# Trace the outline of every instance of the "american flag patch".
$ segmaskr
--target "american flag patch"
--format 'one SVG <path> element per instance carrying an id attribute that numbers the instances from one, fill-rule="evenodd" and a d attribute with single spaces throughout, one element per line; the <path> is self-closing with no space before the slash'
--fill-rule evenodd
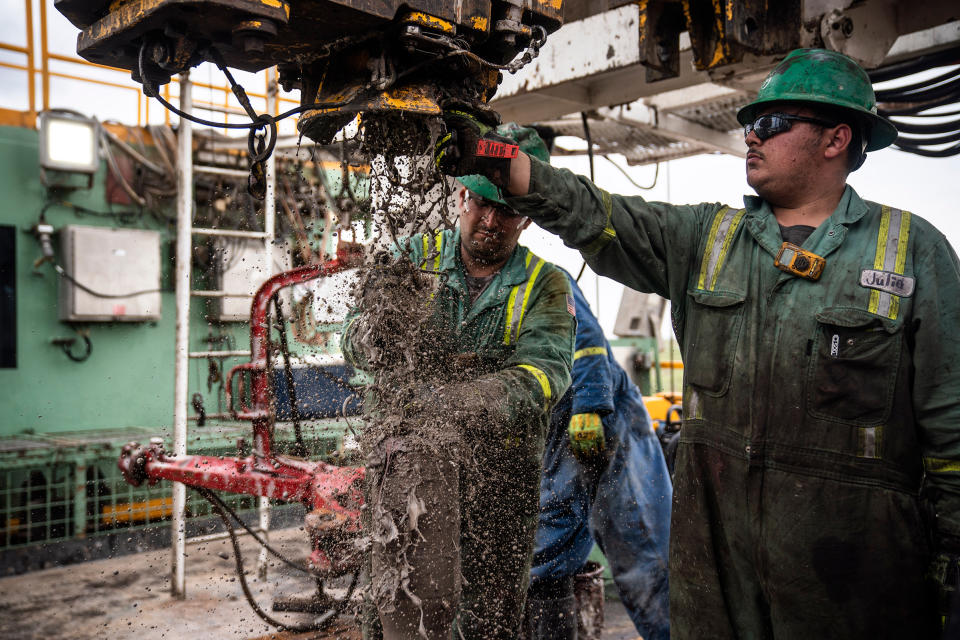
<path id="1" fill-rule="evenodd" d="M 574 300 L 572 295 L 566 294 L 565 296 L 566 300 L 566 304 L 567 310 L 573 317 L 576 317 L 576 310 Z"/>

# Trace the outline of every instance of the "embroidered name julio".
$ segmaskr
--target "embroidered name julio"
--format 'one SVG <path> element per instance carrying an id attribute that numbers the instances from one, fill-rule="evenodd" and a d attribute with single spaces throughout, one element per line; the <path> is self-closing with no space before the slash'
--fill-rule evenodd
<path id="1" fill-rule="evenodd" d="M 861 272 L 860 281 L 861 286 L 882 291 L 903 297 L 908 297 L 912 295 L 915 283 L 915 278 L 902 275 L 893 272 L 871 269 L 866 269 Z"/>

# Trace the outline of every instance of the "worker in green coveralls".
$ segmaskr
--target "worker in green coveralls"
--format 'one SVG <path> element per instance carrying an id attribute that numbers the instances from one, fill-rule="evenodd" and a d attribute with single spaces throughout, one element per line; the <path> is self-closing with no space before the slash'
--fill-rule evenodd
<path id="1" fill-rule="evenodd" d="M 509 195 L 504 201 L 579 250 L 594 270 L 636 289 L 668 297 L 685 366 L 684 421 L 676 466 L 670 549 L 671 631 L 674 639 L 897 638 L 959 637 L 958 562 L 960 543 L 960 266 L 946 238 L 928 222 L 906 210 L 863 200 L 845 181 L 870 152 L 889 146 L 897 137 L 895 126 L 877 114 L 873 89 L 865 72 L 847 56 L 827 50 L 795 50 L 767 76 L 756 98 L 737 112 L 745 133 L 747 182 L 758 196 L 746 196 L 742 208 L 716 204 L 676 205 L 610 194 L 585 179 L 514 151 L 470 113 L 448 112 L 448 133 L 437 142 L 437 164 L 450 174 L 483 172 Z"/>
<path id="2" fill-rule="evenodd" d="M 538 514 L 541 458 L 551 409 L 570 385 L 575 329 L 575 308 L 566 274 L 518 244 L 519 235 L 531 222 L 498 200 L 498 189 L 482 176 L 464 176 L 456 195 L 459 212 L 459 229 L 405 238 L 396 253 L 407 255 L 420 270 L 442 283 L 422 304 L 439 327 L 439 341 L 449 344 L 443 355 L 444 362 L 474 361 L 467 373 L 459 369 L 407 407 L 411 424 L 439 407 L 456 424 L 458 412 L 484 416 L 481 424 L 460 426 L 473 463 L 459 469 L 460 513 L 459 539 L 442 541 L 446 549 L 458 544 L 462 580 L 460 604 L 430 600 L 433 583 L 451 577 L 441 570 L 411 578 L 413 599 L 402 590 L 378 603 L 383 638 L 417 638 L 421 621 L 428 638 L 449 638 L 448 612 L 453 620 L 455 637 L 476 640 L 515 638 L 521 624 Z M 362 309 L 346 319 L 341 347 L 347 360 L 364 369 L 377 349 L 385 348 L 382 337 L 365 322 Z M 548 157 L 546 146 L 534 130 L 512 126 L 500 127 L 499 133 L 535 157 Z M 405 624 L 396 610 L 414 602 L 412 618 Z M 367 616 L 364 637 L 377 637 L 382 633 Z M 368 466 L 368 479 L 378 482 L 381 460 Z M 386 457 L 404 450 L 402 442 L 386 445 Z M 421 476 L 433 467 L 428 459 L 417 470 Z M 377 572 L 378 552 L 374 544 L 373 563 Z M 430 517 L 429 503 L 424 518 Z"/>

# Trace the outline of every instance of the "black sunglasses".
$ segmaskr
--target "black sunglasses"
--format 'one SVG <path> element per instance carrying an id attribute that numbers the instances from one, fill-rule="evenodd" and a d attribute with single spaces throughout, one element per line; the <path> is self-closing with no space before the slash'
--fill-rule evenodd
<path id="1" fill-rule="evenodd" d="M 791 121 L 809 122 L 824 127 L 833 127 L 837 124 L 820 119 L 790 114 L 776 113 L 759 116 L 753 123 L 744 124 L 744 135 L 745 139 L 751 132 L 754 132 L 760 140 L 765 140 L 775 135 L 789 130 L 792 126 Z"/>
<path id="2" fill-rule="evenodd" d="M 469 200 L 473 201 L 478 208 L 493 209 L 496 214 L 507 217 L 516 217 L 520 215 L 517 211 L 507 205 L 498 203 L 476 195 L 469 193 L 468 198 Z"/>

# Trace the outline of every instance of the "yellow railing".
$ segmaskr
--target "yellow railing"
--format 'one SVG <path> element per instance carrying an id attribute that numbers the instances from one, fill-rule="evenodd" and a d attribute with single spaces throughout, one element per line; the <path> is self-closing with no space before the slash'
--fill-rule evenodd
<path id="1" fill-rule="evenodd" d="M 39 0 L 39 56 L 40 64 L 37 68 L 37 51 L 34 40 L 33 5 L 34 0 L 24 0 L 26 32 L 26 46 L 0 41 L 0 50 L 26 56 L 25 65 L 0 61 L 0 67 L 25 72 L 27 77 L 27 103 L 31 121 L 38 111 L 36 103 L 36 81 L 39 74 L 41 85 L 41 100 L 42 110 L 50 109 L 51 79 L 72 80 L 134 92 L 136 96 L 137 111 L 135 120 L 138 127 L 150 122 L 150 100 L 145 100 L 140 86 L 131 80 L 124 83 L 94 78 L 78 73 L 67 73 L 50 70 L 50 61 L 64 62 L 91 69 L 101 69 L 127 74 L 126 70 L 89 62 L 78 57 L 61 55 L 49 51 L 47 39 L 47 0 Z M 198 82 L 193 82 L 193 86 L 223 93 L 223 102 L 194 100 L 195 108 L 215 107 L 214 111 L 222 111 L 223 121 L 228 122 L 229 115 L 226 111 L 240 107 L 231 105 L 232 92 L 227 84 L 217 85 Z M 248 91 L 248 96 L 253 99 L 265 100 L 271 76 L 276 78 L 276 71 L 273 67 L 264 74 L 264 92 Z M 280 105 L 296 105 L 299 101 L 279 95 L 274 115 L 288 108 Z M 178 82 L 176 78 L 162 88 L 164 99 L 170 100 L 172 82 Z M 165 111 L 165 123 L 170 123 L 170 113 Z"/>

